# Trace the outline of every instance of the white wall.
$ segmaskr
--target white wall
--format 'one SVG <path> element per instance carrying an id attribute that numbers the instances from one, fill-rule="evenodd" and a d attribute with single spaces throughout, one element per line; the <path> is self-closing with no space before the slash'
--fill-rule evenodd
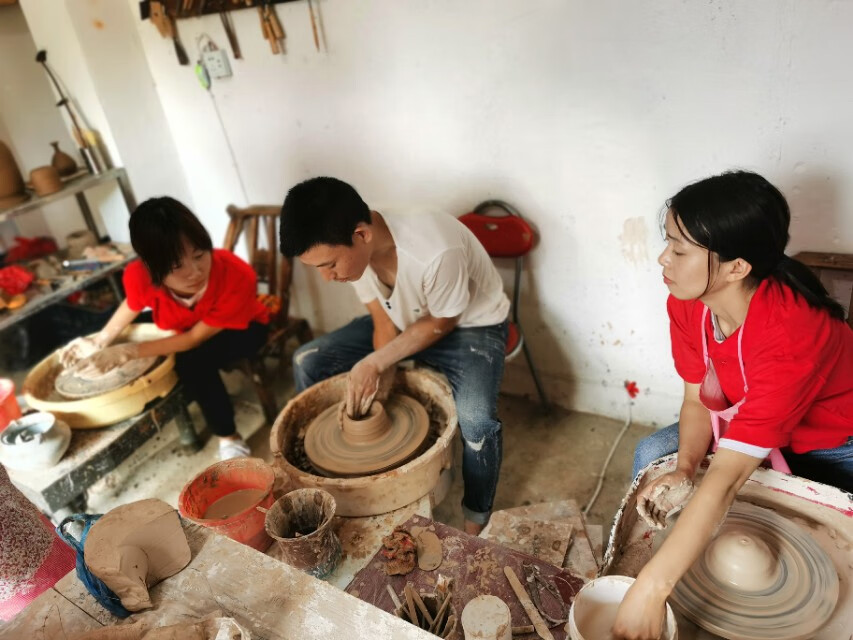
<path id="1" fill-rule="evenodd" d="M 234 78 L 213 82 L 212 97 L 198 86 L 191 68 L 177 65 L 172 44 L 147 23 L 134 22 L 141 43 L 195 208 L 217 239 L 225 232 L 224 206 L 230 202 L 278 203 L 291 185 L 312 175 L 334 175 L 352 182 L 369 203 L 435 205 L 460 214 L 487 197 L 510 200 L 537 225 L 543 237 L 529 264 L 522 315 L 532 348 L 553 394 L 567 406 L 621 416 L 626 398 L 622 381 L 635 379 L 642 390 L 634 417 L 663 424 L 675 418 L 681 387 L 671 363 L 664 303 L 666 294 L 655 258 L 661 247 L 657 220 L 664 200 L 687 182 L 734 166 L 759 170 L 784 189 L 794 206 L 791 248 L 853 252 L 853 162 L 849 60 L 853 59 L 853 4 L 822 0 L 657 1 L 447 0 L 315 0 L 321 9 L 329 51 L 315 52 L 305 1 L 276 6 L 287 35 L 287 54 L 273 57 L 261 35 L 255 10 L 232 13 L 245 60 L 232 62 Z M 332 330 L 361 310 L 353 295 L 297 268 L 295 311 L 306 315 L 318 331 Z M 206 31 L 220 47 L 228 47 L 218 16 L 179 21 L 180 34 L 192 60 L 197 56 L 196 38 Z M 528 391 L 530 379 L 519 360 L 506 373 L 508 390 Z M 104 1 L 70 2 L 66 6 L 92 20 Z"/>

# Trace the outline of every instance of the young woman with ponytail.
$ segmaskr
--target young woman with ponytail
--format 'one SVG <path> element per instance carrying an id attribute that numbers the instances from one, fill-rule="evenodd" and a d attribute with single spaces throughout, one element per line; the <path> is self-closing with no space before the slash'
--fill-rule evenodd
<path id="1" fill-rule="evenodd" d="M 667 246 L 659 259 L 670 295 L 668 300 L 673 358 L 686 387 L 679 422 L 641 441 L 635 453 L 634 475 L 659 457 L 678 452 L 676 470 L 653 480 L 639 492 L 637 502 L 641 517 L 656 526 L 664 526 L 667 513 L 690 498 L 667 540 L 638 576 L 620 607 L 612 635 L 619 640 L 658 639 L 664 616 L 664 602 L 674 586 L 699 556 L 751 473 L 766 460 L 774 468 L 853 491 L 853 331 L 844 321 L 844 312 L 806 266 L 784 255 L 791 215 L 781 192 L 758 174 L 740 171 L 712 177 L 685 187 L 669 201 L 665 222 Z M 709 449 L 717 451 L 698 489 L 690 496 L 696 470 Z"/>

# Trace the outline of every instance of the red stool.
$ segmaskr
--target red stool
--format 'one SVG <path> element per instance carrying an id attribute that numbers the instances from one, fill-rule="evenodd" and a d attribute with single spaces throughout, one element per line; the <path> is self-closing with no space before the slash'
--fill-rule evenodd
<path id="1" fill-rule="evenodd" d="M 515 258 L 514 284 L 512 294 L 512 310 L 505 354 L 505 360 L 509 361 L 523 351 L 539 395 L 543 408 L 548 408 L 548 401 L 524 336 L 518 315 L 520 299 L 520 288 L 523 259 L 534 247 L 535 235 L 534 230 L 512 206 L 500 200 L 488 200 L 477 205 L 473 211 L 462 216 L 458 219 L 472 231 L 492 258 Z"/>

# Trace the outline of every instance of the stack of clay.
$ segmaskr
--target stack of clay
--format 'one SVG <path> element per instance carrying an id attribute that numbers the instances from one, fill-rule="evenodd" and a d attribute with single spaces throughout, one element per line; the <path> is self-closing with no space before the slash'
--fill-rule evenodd
<path id="1" fill-rule="evenodd" d="M 102 580 L 120 599 L 123 606 L 130 611 L 139 611 L 153 606 L 147 589 L 183 569 L 190 562 L 191 553 L 176 510 L 158 499 L 147 499 L 115 508 L 98 520 L 91 528 L 85 542 L 84 553 L 85 562 L 91 573 Z"/>

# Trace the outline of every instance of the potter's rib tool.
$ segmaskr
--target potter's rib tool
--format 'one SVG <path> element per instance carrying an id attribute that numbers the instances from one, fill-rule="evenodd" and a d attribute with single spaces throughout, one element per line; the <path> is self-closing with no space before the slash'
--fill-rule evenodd
<path id="1" fill-rule="evenodd" d="M 518 579 L 513 569 L 505 565 L 504 570 L 505 575 L 515 594 L 532 623 L 538 635 L 545 640 L 555 640 L 548 627 Z"/>

